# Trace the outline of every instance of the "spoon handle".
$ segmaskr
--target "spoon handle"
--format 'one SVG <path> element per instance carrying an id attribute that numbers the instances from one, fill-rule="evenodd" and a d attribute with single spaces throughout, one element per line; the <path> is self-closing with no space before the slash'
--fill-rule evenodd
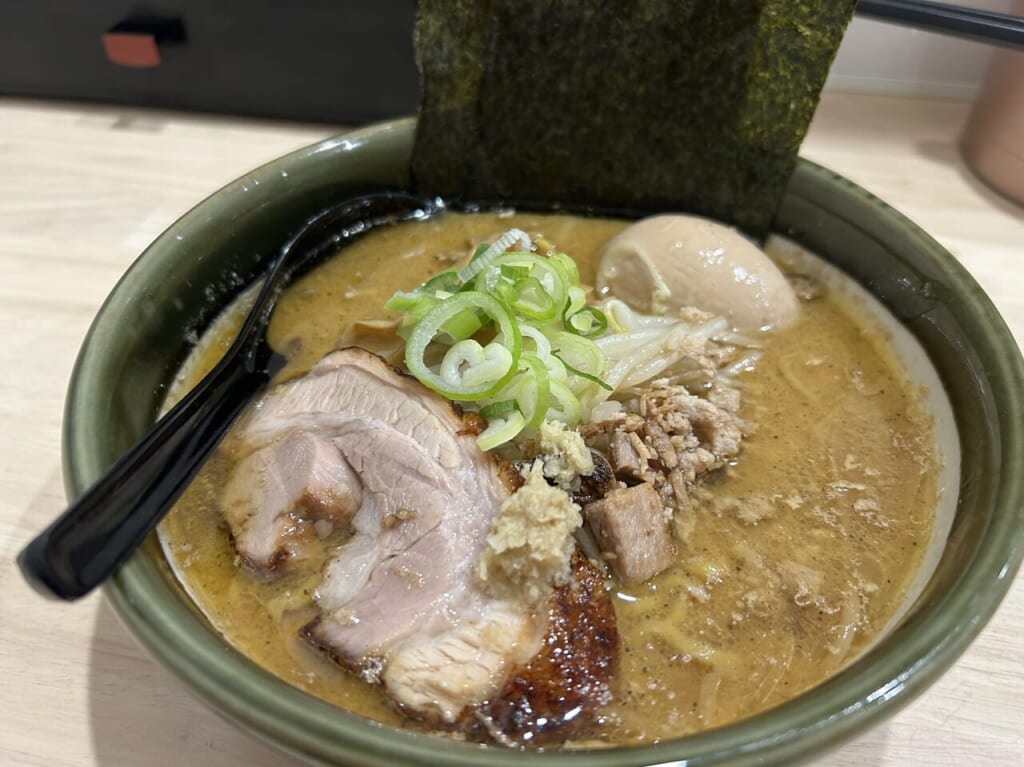
<path id="1" fill-rule="evenodd" d="M 349 198 L 309 219 L 278 252 L 231 348 L 212 371 L 70 507 L 19 554 L 18 564 L 26 580 L 44 596 L 71 600 L 84 595 L 112 574 L 142 541 L 183 492 L 211 452 L 215 449 L 247 403 L 283 366 L 286 360 L 271 349 L 264 335 L 278 294 L 294 275 L 340 245 L 382 223 L 425 218 L 439 207 L 439 201 L 422 199 L 404 192 L 377 192 Z"/>
<path id="2" fill-rule="evenodd" d="M 245 364 L 237 359 L 233 365 L 219 365 L 161 419 L 157 424 L 58 518 L 19 554 L 18 565 L 28 582 L 42 595 L 67 600 L 79 598 L 107 578 L 156 526 L 168 507 L 178 498 L 211 452 L 215 449 L 246 404 L 277 370 L 282 361 L 261 343 L 252 352 L 269 357 L 271 364 Z"/>

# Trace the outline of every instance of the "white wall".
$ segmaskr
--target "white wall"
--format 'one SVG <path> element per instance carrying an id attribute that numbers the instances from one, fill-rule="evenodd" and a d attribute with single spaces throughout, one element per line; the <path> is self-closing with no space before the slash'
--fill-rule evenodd
<path id="1" fill-rule="evenodd" d="M 848 30 L 832 68 L 825 88 L 845 91 L 927 96 L 943 98 L 968 99 L 973 97 L 985 72 L 991 49 L 984 45 L 863 18 L 855 18 Z M 1013 13 L 1014 0 L 946 0 L 958 4 L 1006 13 Z M 1017 14 L 1024 5 L 1023 1 L 1017 3 Z"/>

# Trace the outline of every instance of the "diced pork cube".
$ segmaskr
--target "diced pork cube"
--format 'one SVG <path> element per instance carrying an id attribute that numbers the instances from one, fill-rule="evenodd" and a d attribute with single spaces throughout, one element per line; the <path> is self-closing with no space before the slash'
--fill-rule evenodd
<path id="1" fill-rule="evenodd" d="M 646 451 L 641 443 L 638 450 L 636 435 L 621 429 L 615 429 L 610 438 L 610 461 L 617 479 L 624 482 L 632 484 L 643 480 L 647 467 L 646 455 L 641 455 L 640 449 Z"/>
<path id="2" fill-rule="evenodd" d="M 670 535 L 661 497 L 652 484 L 644 483 L 633 487 L 613 490 L 602 500 L 589 504 L 584 511 L 585 518 L 591 529 L 605 558 L 619 582 L 627 586 L 645 581 L 668 567 L 675 558 L 675 550 Z"/>

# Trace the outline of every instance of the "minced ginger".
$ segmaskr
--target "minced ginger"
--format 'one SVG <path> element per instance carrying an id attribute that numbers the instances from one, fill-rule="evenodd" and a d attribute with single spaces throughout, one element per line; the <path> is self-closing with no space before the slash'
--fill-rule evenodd
<path id="1" fill-rule="evenodd" d="M 589 476 L 594 472 L 594 466 L 591 452 L 579 432 L 566 426 L 563 422 L 549 420 L 542 423 L 539 429 L 539 456 L 543 461 L 543 474 L 552 480 L 563 490 L 570 493 L 574 488 L 574 484 L 580 476 Z"/>
<path id="2" fill-rule="evenodd" d="M 529 470 L 524 472 L 526 483 L 502 504 L 477 564 L 477 577 L 494 596 L 520 598 L 531 603 L 539 602 L 550 594 L 552 587 L 567 584 L 570 574 L 570 559 L 575 545 L 573 535 L 582 523 L 580 508 L 565 491 L 549 485 L 545 478 L 544 460 L 536 459 Z"/>

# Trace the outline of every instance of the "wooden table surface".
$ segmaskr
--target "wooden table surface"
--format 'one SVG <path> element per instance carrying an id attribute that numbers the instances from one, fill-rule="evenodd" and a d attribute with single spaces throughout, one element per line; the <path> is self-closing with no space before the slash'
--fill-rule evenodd
<path id="1" fill-rule="evenodd" d="M 292 761 L 234 729 L 204 707 L 137 646 L 99 595 L 68 605 L 48 603 L 27 589 L 13 564 L 17 551 L 64 507 L 60 462 L 60 422 L 65 389 L 77 348 L 103 298 L 141 250 L 190 206 L 243 172 L 274 157 L 337 132 L 330 126 L 309 126 L 76 105 L 0 100 L 0 379 L 0 697 L 0 766 L 186 765 L 190 767 L 288 765 Z M 830 94 L 823 100 L 802 153 L 856 181 L 908 215 L 963 261 L 999 307 L 1019 342 L 1024 338 L 1024 212 L 978 183 L 965 168 L 955 147 L 968 107 L 960 103 Z M 1019 578 L 998 613 L 956 666 L 926 693 L 890 720 L 814 763 L 820 767 L 867 765 L 1024 765 L 1024 579 Z"/>

